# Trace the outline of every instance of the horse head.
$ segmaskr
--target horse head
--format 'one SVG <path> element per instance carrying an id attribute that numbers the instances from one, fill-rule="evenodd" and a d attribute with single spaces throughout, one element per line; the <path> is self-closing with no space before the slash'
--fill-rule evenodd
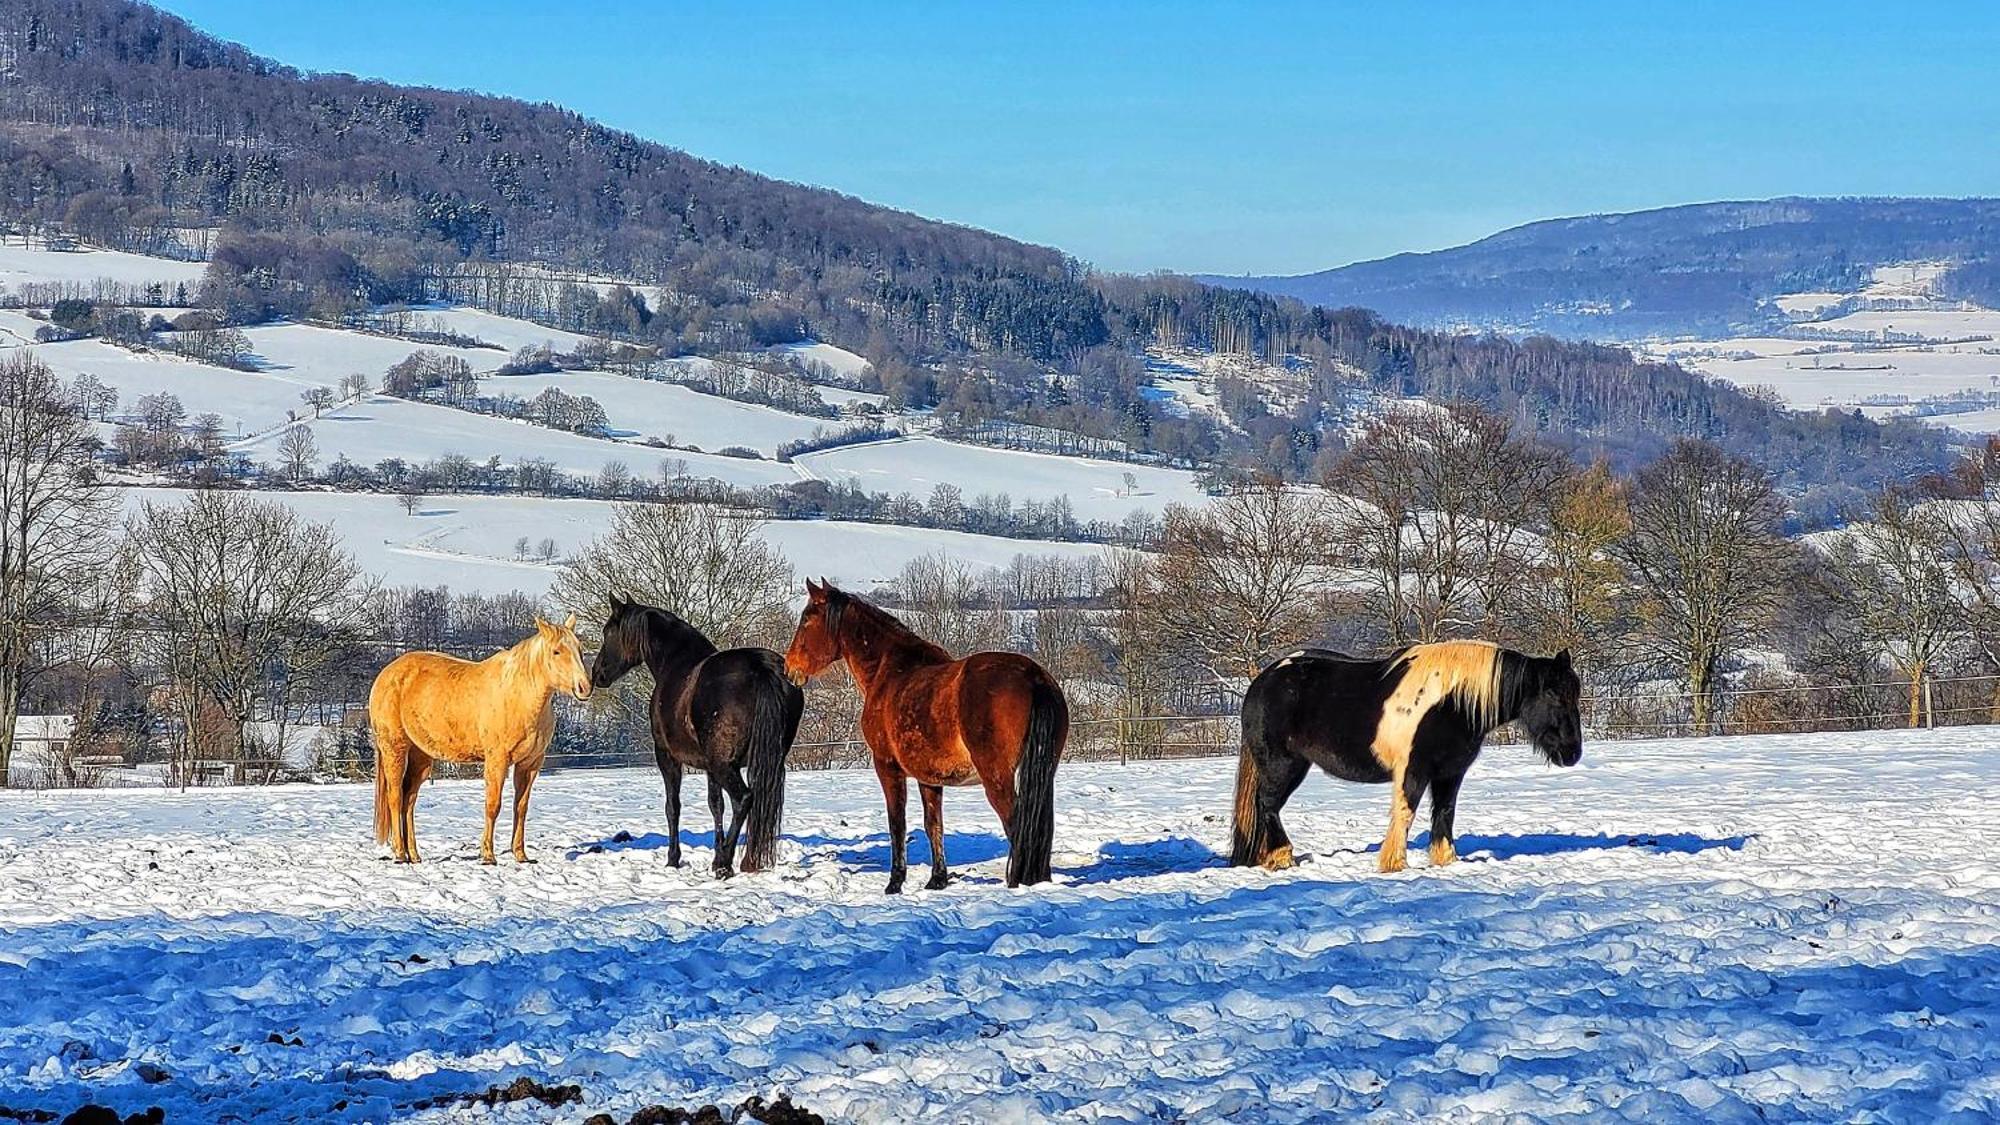
<path id="1" fill-rule="evenodd" d="M 1525 657 L 1517 690 L 1520 703 L 1518 721 L 1537 750 L 1551 763 L 1560 766 L 1574 766 L 1583 754 L 1580 713 L 1580 683 L 1569 650 L 1565 649 L 1553 657 Z"/>
<path id="2" fill-rule="evenodd" d="M 602 642 L 590 669 L 589 682 L 593 688 L 608 687 L 637 665 L 644 657 L 645 622 L 644 617 L 645 606 L 637 602 L 624 600 L 614 593 L 609 595 L 610 615 L 602 628 Z"/>
<path id="3" fill-rule="evenodd" d="M 792 681 L 802 687 L 813 677 L 842 657 L 838 630 L 840 612 L 850 596 L 823 581 L 816 583 L 808 579 L 806 585 L 808 598 L 792 641 L 785 655 L 786 672 Z"/>
<path id="4" fill-rule="evenodd" d="M 571 613 L 563 624 L 555 625 L 537 617 L 535 622 L 540 643 L 541 669 L 547 683 L 581 701 L 589 698 L 592 688 L 592 679 L 583 662 L 581 644 L 574 631 L 575 615 Z"/>

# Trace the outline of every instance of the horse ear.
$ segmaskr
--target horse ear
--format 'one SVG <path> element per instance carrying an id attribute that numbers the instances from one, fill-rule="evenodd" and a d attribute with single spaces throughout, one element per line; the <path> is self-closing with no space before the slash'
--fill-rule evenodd
<path id="1" fill-rule="evenodd" d="M 1572 655 L 1569 648 L 1565 647 L 1557 655 L 1555 659 L 1559 668 L 1566 671 L 1573 669 Z"/>
<path id="2" fill-rule="evenodd" d="M 824 587 L 817 583 L 813 579 L 809 578 L 805 582 L 807 592 L 810 599 L 817 600 L 823 598 L 825 592 Z"/>
<path id="3" fill-rule="evenodd" d="M 563 625 L 564 631 L 573 631 L 576 623 L 576 616 L 573 612 L 568 614 Z"/>
<path id="4" fill-rule="evenodd" d="M 623 610 L 627 604 L 619 596 L 616 592 L 608 592 L 608 604 L 614 614 Z"/>

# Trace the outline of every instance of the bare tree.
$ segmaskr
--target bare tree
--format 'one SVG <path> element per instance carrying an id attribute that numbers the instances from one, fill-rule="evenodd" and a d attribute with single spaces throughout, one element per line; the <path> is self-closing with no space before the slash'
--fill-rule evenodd
<path id="1" fill-rule="evenodd" d="M 110 497 L 95 481 L 90 461 L 97 440 L 74 400 L 48 366 L 22 348 L 0 361 L 0 787 L 6 784 L 22 693 L 35 674 L 46 665 L 47 648 L 64 615 L 76 611 L 90 585 L 111 558 Z"/>
<path id="2" fill-rule="evenodd" d="M 312 408 L 314 418 L 320 417 L 326 409 L 332 406 L 337 399 L 333 389 L 323 386 L 315 386 L 309 388 L 300 395 L 303 402 Z"/>
<path id="3" fill-rule="evenodd" d="M 1329 521 L 1323 496 L 1272 484 L 1229 495 L 1199 509 L 1175 505 L 1166 509 L 1159 544 L 1152 618 L 1167 640 L 1198 656 L 1204 668 L 1218 680 L 1253 675 L 1269 656 L 1316 633 L 1328 580 Z"/>
<path id="4" fill-rule="evenodd" d="M 1616 551 L 1643 591 L 1644 636 L 1657 658 L 1682 668 L 1697 732 L 1706 734 L 1711 728 L 1718 670 L 1724 656 L 1760 633 L 1780 604 L 1787 579 L 1796 567 L 1796 551 L 1778 532 L 1783 509 L 1769 478 L 1758 468 L 1707 443 L 1683 438 L 1638 476 L 1631 503 L 1631 534 L 1619 543 Z"/>
<path id="5" fill-rule="evenodd" d="M 912 559 L 903 567 L 894 584 L 898 613 L 912 629 L 960 657 L 972 652 L 1006 647 L 1010 624 L 1000 598 L 980 574 L 960 560 L 938 550 Z"/>
<path id="6" fill-rule="evenodd" d="M 1518 578 L 1540 543 L 1533 529 L 1563 473 L 1564 462 L 1555 451 L 1514 435 L 1508 420 L 1472 408 L 1426 405 L 1393 408 L 1372 423 L 1328 476 L 1343 551 L 1361 563 L 1374 596 L 1369 601 L 1391 641 L 1436 641 L 1452 635 L 1495 634 L 1522 588 Z"/>
<path id="7" fill-rule="evenodd" d="M 278 444 L 278 451 L 287 476 L 295 483 L 305 480 L 311 473 L 313 465 L 318 457 L 317 443 L 310 428 L 304 425 L 293 425 L 287 429 Z"/>
<path id="8" fill-rule="evenodd" d="M 1875 655 L 1890 662 L 1909 684 L 1907 721 L 1912 728 L 1923 724 L 1931 676 L 1969 636 L 1969 614 L 1953 585 L 1951 508 L 1916 502 L 1892 489 L 1878 495 L 1866 517 L 1851 522 L 1826 548 L 1826 560 L 1839 581 L 1848 612 L 1846 622 Z"/>
<path id="9" fill-rule="evenodd" d="M 329 527 L 303 521 L 285 505 L 254 500 L 240 493 L 203 491 L 176 505 L 145 504 L 128 533 L 137 558 L 155 656 L 173 679 L 181 729 L 180 777 L 189 780 L 197 740 L 209 714 L 224 718 L 238 780 L 244 777 L 251 757 L 247 727 L 262 699 L 273 713 L 282 713 L 292 702 L 292 686 L 317 674 L 363 623 L 369 594 L 359 570 Z"/>
<path id="10" fill-rule="evenodd" d="M 1626 487 L 1602 461 L 1582 471 L 1570 473 L 1550 495 L 1541 548 L 1534 553 L 1534 566 L 1522 575 L 1520 605 L 1523 629 L 1533 643 L 1546 651 L 1571 650 L 1588 667 L 1591 655 L 1602 650 L 1614 625 L 1626 576 L 1611 549 L 1632 529 Z"/>
<path id="11" fill-rule="evenodd" d="M 423 501 L 423 493 L 412 487 L 406 487 L 397 494 L 398 505 L 405 511 L 406 515 L 415 516 Z"/>
<path id="12" fill-rule="evenodd" d="M 682 617 L 723 647 L 747 644 L 781 644 L 789 634 L 793 573 L 785 559 L 760 536 L 762 522 L 713 504 L 621 504 L 608 531 L 576 552 L 558 576 L 550 597 L 559 607 L 594 625 L 606 618 L 611 594 L 664 607 Z"/>

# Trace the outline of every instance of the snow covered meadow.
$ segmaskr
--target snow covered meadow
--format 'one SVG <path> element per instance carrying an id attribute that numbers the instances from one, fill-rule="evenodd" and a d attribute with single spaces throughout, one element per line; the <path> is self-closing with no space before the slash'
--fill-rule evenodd
<path id="1" fill-rule="evenodd" d="M 399 869 L 368 839 L 368 787 L 0 793 L 0 1107 L 165 1106 L 169 1120 L 565 1120 L 781 1092 L 831 1120 L 1306 1120 L 1311 1118 L 1982 1121 L 2000 1111 L 2000 821 L 1991 815 L 2000 732 L 1963 730 L 1592 744 L 1577 769 L 1554 771 L 1517 746 L 1489 749 L 1460 805 L 1462 863 L 1383 877 L 1373 870 L 1387 803 L 1380 788 L 1309 779 L 1287 815 L 1308 864 L 1281 874 L 1221 868 L 1233 764 L 1224 759 L 1063 768 L 1054 885 L 1009 892 L 999 884 L 1004 845 L 989 810 L 968 790 L 947 797 L 953 887 L 886 899 L 884 818 L 874 778 L 854 771 L 794 775 L 780 869 L 719 884 L 708 876 L 704 817 L 686 868 L 666 867 L 658 778 L 648 771 L 554 773 L 541 780 L 529 825 L 535 867 L 477 865 L 474 783 L 433 782 L 418 807 L 430 863 Z M 475 1107 L 450 1101 L 526 1075 L 583 1087 L 579 1105 Z"/>

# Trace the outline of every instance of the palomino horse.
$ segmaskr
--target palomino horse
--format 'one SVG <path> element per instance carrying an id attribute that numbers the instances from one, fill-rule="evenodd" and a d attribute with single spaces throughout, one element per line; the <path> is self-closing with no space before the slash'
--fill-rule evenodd
<path id="1" fill-rule="evenodd" d="M 917 780 L 933 859 L 929 889 L 948 883 L 942 820 L 942 786 L 980 784 L 1001 821 L 1010 845 L 1006 881 L 1009 887 L 1049 880 L 1053 830 L 1054 776 L 1070 725 L 1066 700 L 1054 678 L 1033 659 L 1013 653 L 981 652 L 955 661 L 944 649 L 920 637 L 887 612 L 829 585 L 807 582 L 808 600 L 784 664 L 799 685 L 844 658 L 863 698 L 860 725 L 887 803 L 892 862 L 888 893 L 899 893 L 906 877 L 906 780 Z"/>
<path id="2" fill-rule="evenodd" d="M 668 864 L 679 867 L 682 767 L 707 773 L 709 806 L 716 825 L 714 874 L 725 879 L 733 873 L 734 846 L 748 823 L 742 870 L 750 873 L 768 868 L 774 860 L 783 804 L 786 761 L 803 711 L 803 692 L 787 679 L 782 657 L 770 649 L 745 647 L 720 650 L 697 629 L 669 611 L 612 597 L 602 643 L 590 672 L 592 687 L 606 688 L 643 660 L 654 679 L 649 711 L 657 764 L 663 777 L 670 834 Z M 722 813 L 725 790 L 734 810 L 725 832 Z"/>
<path id="3" fill-rule="evenodd" d="M 399 863 L 419 861 L 413 815 L 416 797 L 435 760 L 484 763 L 485 826 L 481 841 L 481 862 L 494 864 L 493 836 L 506 774 L 512 769 L 514 788 L 512 853 L 517 862 L 528 864 L 523 835 L 529 795 L 554 732 L 553 696 L 560 691 L 585 701 L 592 691 L 571 616 L 561 627 L 537 619 L 535 635 L 481 662 L 472 662 L 435 652 L 411 652 L 392 661 L 375 679 L 368 704 L 377 758 L 375 829 L 378 841 L 390 844 Z"/>
<path id="4" fill-rule="evenodd" d="M 1580 685 L 1567 650 L 1549 658 L 1533 657 L 1475 640 L 1409 646 L 1381 660 L 1357 659 L 1319 648 L 1294 653 L 1265 668 L 1248 687 L 1242 711 L 1242 746 L 1236 787 L 1231 862 L 1237 865 L 1290 866 L 1293 849 L 1278 814 L 1313 765 L 1349 782 L 1392 782 L 1390 826 L 1378 856 L 1381 871 L 1403 870 L 1408 832 L 1417 806 L 1428 789 L 1433 807 L 1429 855 L 1434 866 L 1452 863 L 1455 806 L 1463 779 L 1490 731 L 1517 719 L 1537 749 L 1552 764 L 1572 766 L 1582 757 L 1579 706 Z"/>

